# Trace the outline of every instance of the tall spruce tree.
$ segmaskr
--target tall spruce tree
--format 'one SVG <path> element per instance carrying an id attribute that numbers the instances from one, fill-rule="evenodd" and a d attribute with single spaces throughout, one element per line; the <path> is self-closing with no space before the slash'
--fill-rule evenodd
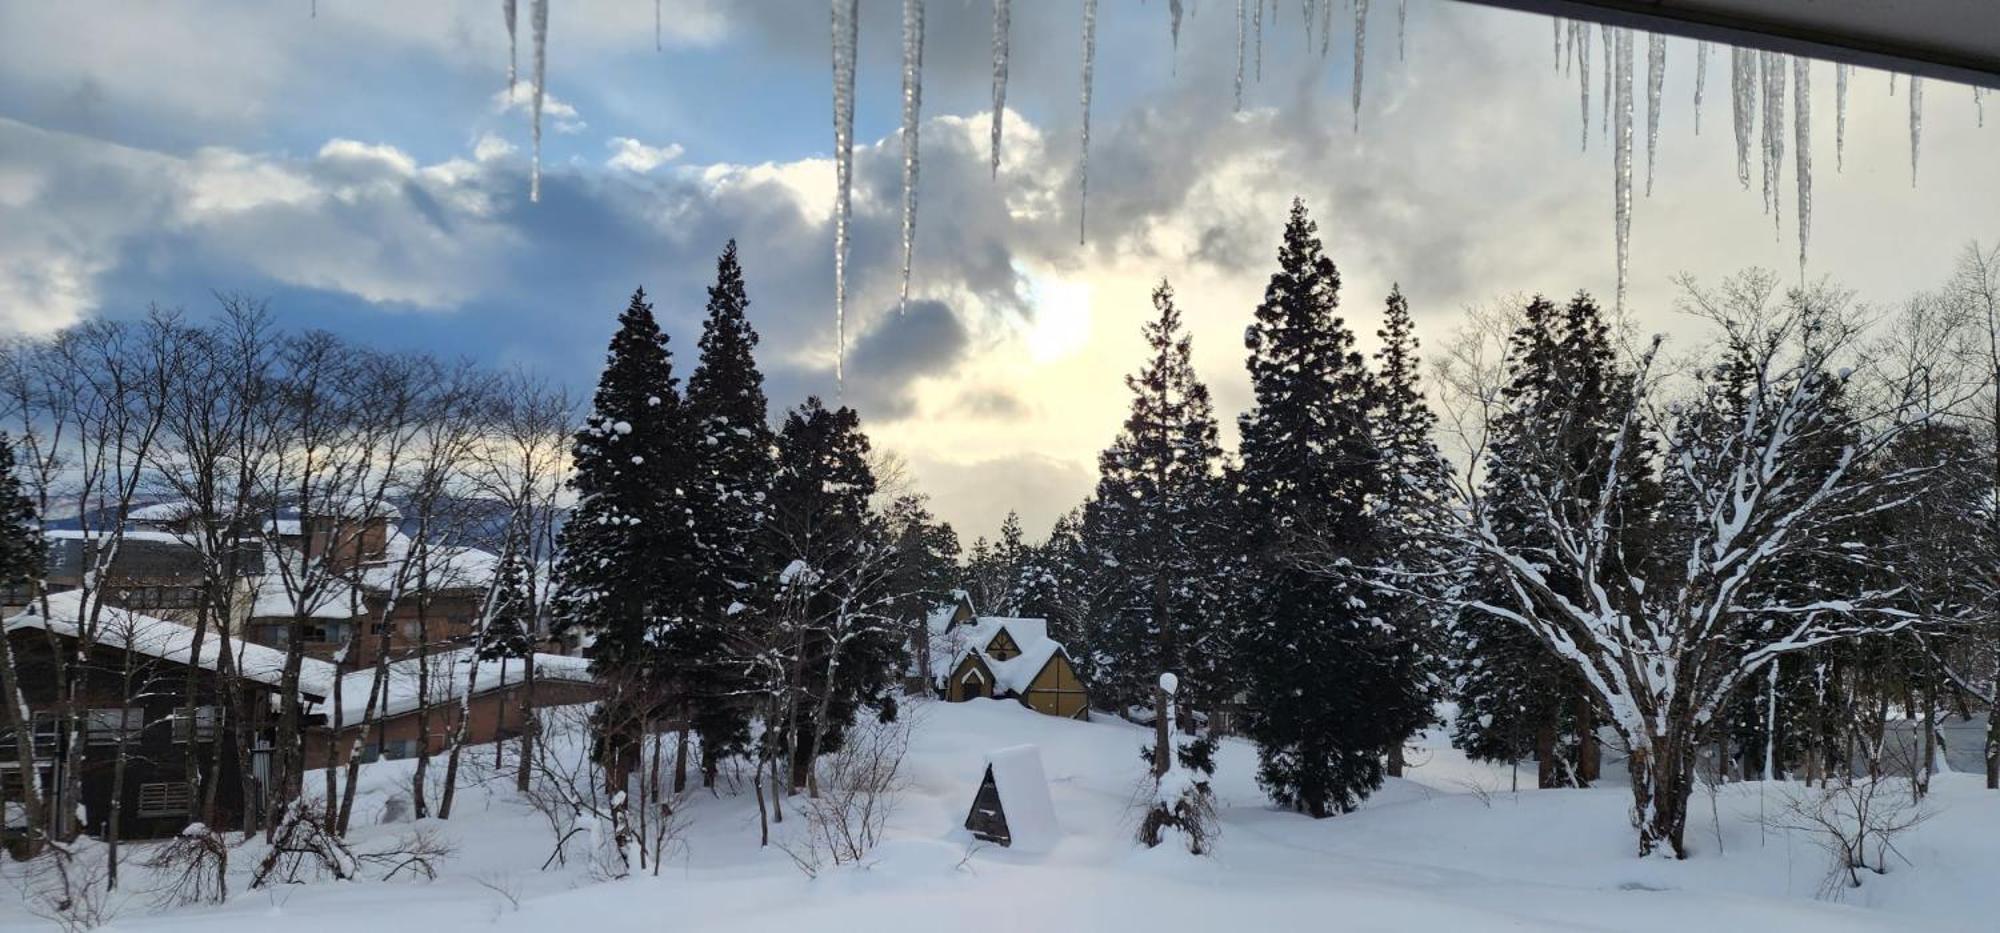
<path id="1" fill-rule="evenodd" d="M 45 546 L 32 500 L 25 495 L 15 471 L 14 445 L 8 436 L 0 432 L 0 586 L 33 592 L 46 571 Z M 47 827 L 41 783 L 29 779 L 19 789 L 19 800 L 6 802 L 9 807 L 19 802 L 30 842 Z M 0 692 L 10 699 L 24 697 L 11 639 L 0 631 Z M 25 702 L 6 702 L 0 714 L 0 724 L 17 736 L 27 736 L 31 729 Z M 19 739 L 11 743 L 15 760 L 7 763 L 19 769 L 17 775 L 36 774 L 34 743 Z"/>
<path id="2" fill-rule="evenodd" d="M 492 607 L 479 643 L 479 657 L 483 660 L 517 660 L 526 658 L 534 652 L 533 631 L 534 625 L 531 580 L 532 571 L 519 549 L 511 544 L 505 550 L 494 587 Z"/>
<path id="3" fill-rule="evenodd" d="M 1164 770 L 1169 725 L 1164 718 L 1165 699 L 1157 685 L 1163 671 L 1179 676 L 1181 711 L 1210 710 L 1227 695 L 1227 603 L 1220 563 L 1228 546 L 1217 427 L 1209 392 L 1193 370 L 1191 340 L 1184 332 L 1170 286 L 1164 282 L 1152 294 L 1158 317 L 1143 327 L 1150 354 L 1140 372 L 1125 379 L 1133 395 L 1130 413 L 1114 443 L 1099 456 L 1100 474 L 1094 498 L 1086 505 L 1082 538 L 1094 564 L 1107 575 L 1108 596 L 1087 637 L 1095 698 L 1117 708 L 1153 706 L 1156 725 L 1154 771 Z"/>
<path id="4" fill-rule="evenodd" d="M 949 659 L 931 657 L 931 633 L 927 627 L 932 611 L 951 601 L 960 581 L 958 536 L 950 524 L 938 521 L 928 508 L 928 499 L 921 495 L 904 495 L 891 502 L 884 515 L 888 534 L 897 549 L 896 565 L 890 582 L 893 617 L 903 623 L 912 658 L 913 692 L 927 692 L 936 672 L 932 666 L 948 663 Z"/>
<path id="5" fill-rule="evenodd" d="M 688 490 L 695 504 L 693 532 L 699 549 L 693 582 L 694 620 L 676 646 L 686 659 L 686 720 L 701 737 L 703 785 L 712 787 L 721 755 L 740 751 L 748 741 L 750 712 L 741 667 L 729 661 L 733 643 L 740 641 L 738 630 L 760 599 L 755 585 L 770 575 L 770 556 L 759 547 L 758 536 L 766 521 L 774 464 L 763 379 L 753 356 L 759 337 L 746 318 L 749 302 L 734 240 L 729 241 L 718 260 L 715 284 L 708 289 L 707 313 L 699 342 L 700 360 L 688 379 L 686 404 L 691 427 L 687 456 L 693 475 Z M 684 780 L 684 754 L 675 774 L 677 791 Z"/>
<path id="6" fill-rule="evenodd" d="M 1440 659 L 1448 623 L 1441 608 L 1457 559 L 1450 532 L 1438 519 L 1449 494 L 1449 468 L 1432 438 L 1437 420 L 1420 390 L 1419 343 L 1401 288 L 1392 287 L 1379 337 L 1382 345 L 1375 355 L 1380 408 L 1372 422 L 1384 488 L 1376 515 L 1380 524 L 1385 575 L 1393 592 L 1385 611 L 1390 627 L 1381 632 L 1383 656 L 1392 659 L 1401 672 L 1392 679 L 1408 693 L 1382 714 L 1403 716 L 1404 740 L 1390 747 L 1388 775 L 1402 777 L 1405 740 L 1432 724 L 1434 706 L 1441 693 Z"/>
<path id="7" fill-rule="evenodd" d="M 1241 468 L 1237 478 L 1244 542 L 1252 556 L 1246 599 L 1247 618 L 1239 651 L 1253 710 L 1248 732 L 1259 748 L 1259 781 L 1275 801 L 1318 818 L 1349 810 L 1382 783 L 1385 756 L 1408 734 L 1411 672 L 1378 651 L 1388 601 L 1372 596 L 1365 580 L 1325 568 L 1372 566 L 1381 556 L 1373 505 L 1386 488 L 1371 426 L 1377 394 L 1351 331 L 1336 314 L 1340 280 L 1301 201 L 1294 200 L 1273 276 L 1246 336 L 1255 407 L 1241 418 Z"/>
<path id="8" fill-rule="evenodd" d="M 780 432 L 766 541 L 781 579 L 801 593 L 792 608 L 797 636 L 793 646 L 799 702 L 777 741 L 789 742 L 793 785 L 803 786 L 815 757 L 841 747 L 847 727 L 861 707 L 874 707 L 883 718 L 894 718 L 897 706 L 891 690 L 906 656 L 893 614 L 894 541 L 889 539 L 886 524 L 868 508 L 878 484 L 870 466 L 870 442 L 860 427 L 858 415 L 851 408 L 827 409 L 816 396 L 789 413 Z"/>
<path id="9" fill-rule="evenodd" d="M 1509 338 L 1509 382 L 1501 392 L 1506 407 L 1494 421 L 1481 497 L 1497 536 L 1511 548 L 1548 553 L 1554 566 L 1556 542 L 1545 538 L 1546 523 L 1529 513 L 1532 490 L 1546 491 L 1557 507 L 1578 515 L 1592 507 L 1603 490 L 1624 411 L 1629 410 L 1629 376 L 1619 364 L 1599 307 L 1581 292 L 1562 308 L 1537 295 L 1523 311 L 1522 323 Z M 1535 636 L 1515 624 L 1469 612 L 1459 620 L 1454 648 L 1459 706 L 1454 741 L 1476 759 L 1510 761 L 1534 754 L 1540 787 L 1585 785 L 1597 778 L 1599 751 L 1594 737 L 1597 710 L 1574 672 L 1556 662 Z M 1634 446 L 1619 459 L 1621 474 L 1607 532 L 1623 544 L 1610 550 L 1604 577 L 1623 579 L 1651 550 L 1648 537 L 1655 532 L 1662 493 L 1651 471 L 1655 457 L 1646 432 L 1634 430 L 1627 435 Z M 1503 574 L 1488 566 L 1476 574 L 1472 587 L 1482 601 L 1511 604 L 1515 597 Z M 1576 593 L 1581 580 L 1552 580 L 1557 592 Z"/>
<path id="10" fill-rule="evenodd" d="M 682 672 L 678 658 L 662 650 L 690 622 L 691 586 L 699 566 L 686 468 L 687 426 L 666 337 L 640 288 L 621 314 L 586 424 L 574 435 L 570 485 L 578 501 L 559 536 L 558 587 L 551 606 L 557 626 L 594 636 L 588 652 L 594 668 L 613 689 L 599 711 L 599 760 L 605 763 L 613 785 L 618 787 L 635 759 L 637 736 L 629 733 L 644 719 L 671 712 L 656 708 Z"/>

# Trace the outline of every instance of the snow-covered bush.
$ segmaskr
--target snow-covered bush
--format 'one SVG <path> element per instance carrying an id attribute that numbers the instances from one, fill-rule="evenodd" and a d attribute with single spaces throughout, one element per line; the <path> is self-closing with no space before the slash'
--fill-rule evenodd
<path id="1" fill-rule="evenodd" d="M 1156 776 L 1152 793 L 1146 803 L 1147 810 L 1139 825 L 1138 840 L 1148 848 L 1157 847 L 1171 836 L 1177 837 L 1191 854 L 1200 855 L 1211 853 L 1218 826 L 1211 791 L 1199 772 L 1176 754 L 1166 755 L 1166 769 Z M 1173 673 L 1161 675 L 1159 686 L 1167 697 L 1166 722 L 1175 722 L 1175 695 L 1179 681 Z"/>
<path id="2" fill-rule="evenodd" d="M 1765 821 L 1774 828 L 1807 833 L 1829 856 L 1831 863 L 1820 893 L 1834 897 L 1844 888 L 1860 888 L 1863 871 L 1886 875 L 1889 855 L 1902 856 L 1894 844 L 1898 836 L 1928 819 L 1930 814 L 1912 793 L 1909 778 L 1841 779 L 1793 789 L 1779 811 Z"/>
<path id="3" fill-rule="evenodd" d="M 144 864 L 161 878 L 162 882 L 155 890 L 155 905 L 162 907 L 173 907 L 196 903 L 222 903 L 228 897 L 227 876 L 229 847 L 224 835 L 199 822 L 189 824 L 177 837 L 158 846 Z"/>

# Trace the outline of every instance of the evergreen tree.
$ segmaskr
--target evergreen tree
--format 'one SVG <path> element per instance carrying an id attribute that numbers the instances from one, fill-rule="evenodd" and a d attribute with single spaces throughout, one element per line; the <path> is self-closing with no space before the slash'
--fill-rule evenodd
<path id="1" fill-rule="evenodd" d="M 1554 567 L 1557 543 L 1546 539 L 1546 524 L 1533 513 L 1544 503 L 1569 515 L 1585 514 L 1599 498 L 1630 401 L 1629 376 L 1618 363 L 1601 312 L 1588 295 L 1580 293 L 1562 308 L 1538 296 L 1523 310 L 1522 323 L 1509 338 L 1509 384 L 1501 390 L 1506 409 L 1494 420 L 1481 499 L 1496 535 L 1510 548 L 1549 554 Z M 1597 778 L 1596 709 L 1573 672 L 1550 655 L 1538 639 L 1519 625 L 1468 611 L 1456 628 L 1458 714 L 1453 740 L 1473 758 L 1512 761 L 1532 753 L 1538 761 L 1540 786 L 1584 785 Z M 1646 432 L 1634 429 L 1619 460 L 1621 474 L 1607 532 L 1621 541 L 1598 572 L 1610 580 L 1644 572 L 1638 562 L 1650 552 L 1662 494 L 1650 470 L 1655 457 Z M 1476 575 L 1472 585 L 1479 600 L 1510 605 L 1516 598 L 1503 572 L 1489 566 Z M 1580 593 L 1581 579 L 1555 579 L 1552 587 L 1559 593 Z"/>
<path id="2" fill-rule="evenodd" d="M 1228 546 L 1217 427 L 1208 390 L 1193 371 L 1190 338 L 1183 333 L 1170 286 L 1163 282 L 1152 295 L 1159 317 L 1143 327 L 1151 353 L 1143 369 L 1125 380 L 1133 395 L 1131 411 L 1120 434 L 1100 456 L 1100 475 L 1094 498 L 1085 507 L 1083 538 L 1092 562 L 1107 575 L 1107 596 L 1086 637 L 1094 698 L 1115 708 L 1154 706 L 1157 749 L 1166 738 L 1165 699 L 1157 685 L 1162 672 L 1178 675 L 1183 712 L 1211 709 L 1227 695 L 1227 609 L 1219 557 Z M 1165 768 L 1165 757 L 1155 757 L 1155 773 Z"/>
<path id="3" fill-rule="evenodd" d="M 869 464 L 870 444 L 852 408 L 827 409 L 815 396 L 789 414 L 779 434 L 766 545 L 780 564 L 779 581 L 793 592 L 788 623 L 796 628 L 797 705 L 780 741 L 789 742 L 794 787 L 804 783 L 814 757 L 839 748 L 848 725 L 862 706 L 875 707 L 885 719 L 897 714 L 891 690 L 906 658 L 893 613 L 890 585 L 895 569 L 895 545 L 884 522 L 868 508 L 878 484 Z"/>
<path id="4" fill-rule="evenodd" d="M 1240 653 L 1253 713 L 1248 732 L 1259 748 L 1259 781 L 1276 802 L 1319 817 L 1349 810 L 1381 784 L 1385 755 L 1408 734 L 1411 672 L 1378 651 L 1388 601 L 1371 597 L 1367 582 L 1333 568 L 1370 566 L 1382 557 L 1372 507 L 1386 488 L 1371 425 L 1377 394 L 1351 332 L 1337 315 L 1339 278 L 1301 201 L 1294 200 L 1273 275 L 1246 337 L 1255 407 L 1240 419 L 1242 465 L 1237 479 L 1244 543 L 1251 552 L 1246 623 Z"/>
<path id="5" fill-rule="evenodd" d="M 1372 424 L 1384 487 L 1377 513 L 1389 582 L 1398 594 L 1387 599 L 1390 628 L 1382 632 L 1384 657 L 1393 659 L 1400 672 L 1391 679 L 1408 693 L 1382 713 L 1402 716 L 1405 740 L 1430 725 L 1441 686 L 1439 665 L 1447 623 L 1439 608 L 1456 561 L 1451 535 L 1438 519 L 1449 494 L 1449 469 L 1432 436 L 1437 420 L 1419 388 L 1418 342 L 1406 302 L 1397 286 L 1391 288 L 1376 358 L 1380 406 Z M 1387 769 L 1391 777 L 1402 775 L 1404 740 L 1391 746 Z"/>
<path id="6" fill-rule="evenodd" d="M 921 495 L 904 495 L 891 502 L 884 515 L 888 536 L 897 549 L 896 564 L 890 583 L 891 615 L 906 625 L 914 672 L 924 683 L 923 689 L 928 691 L 936 666 L 948 663 L 949 659 L 930 657 L 931 640 L 928 628 L 929 615 L 938 607 L 952 601 L 960 579 L 958 536 L 950 524 L 938 521 L 928 508 L 928 499 Z"/>
<path id="7" fill-rule="evenodd" d="M 483 660 L 517 660 L 526 658 L 534 652 L 533 630 L 534 625 L 531 583 L 532 570 L 519 550 L 510 544 L 502 558 L 485 629 L 481 636 L 478 656 Z"/>
<path id="8" fill-rule="evenodd" d="M 666 337 L 640 288 L 620 316 L 586 423 L 573 437 L 571 487 L 578 501 L 560 534 L 556 592 L 551 607 L 557 627 L 594 635 L 589 651 L 593 668 L 613 689 L 599 710 L 599 756 L 616 787 L 636 757 L 637 723 L 668 711 L 654 708 L 683 671 L 676 658 L 661 649 L 691 622 L 692 587 L 699 566 L 685 457 L 687 426 Z"/>
<path id="9" fill-rule="evenodd" d="M 0 431 L 0 586 L 21 586 L 40 580 L 46 569 L 45 545 L 42 539 L 32 500 L 27 497 L 15 472 L 16 464 L 12 439 Z"/>
<path id="10" fill-rule="evenodd" d="M 684 660 L 686 682 L 682 692 L 688 720 L 701 739 L 704 785 L 712 787 L 720 755 L 740 751 L 748 739 L 749 714 L 740 666 L 730 662 L 731 646 L 760 596 L 754 586 L 774 569 L 756 540 L 766 520 L 774 464 L 763 379 L 753 356 L 759 337 L 746 319 L 749 302 L 735 242 L 730 240 L 717 262 L 716 283 L 708 289 L 707 313 L 699 342 L 700 360 L 688 379 L 686 403 L 691 428 L 686 456 L 693 474 L 688 490 L 695 504 L 693 532 L 699 548 L 693 582 L 694 621 L 673 646 Z"/>

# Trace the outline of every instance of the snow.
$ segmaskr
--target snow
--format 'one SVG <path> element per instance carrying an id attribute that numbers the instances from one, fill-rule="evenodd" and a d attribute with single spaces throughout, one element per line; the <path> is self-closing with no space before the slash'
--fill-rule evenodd
<path id="1" fill-rule="evenodd" d="M 142 893 L 122 908 L 115 929 L 213 933 L 350 933 L 359 927 L 508 933 L 656 928 L 795 933 L 800 930 L 1018 931 L 1060 916 L 1077 930 L 1517 930 L 1556 929 L 1814 931 L 1980 930 L 2000 911 L 2000 887 L 1989 883 L 2000 861 L 1990 841 L 2000 832 L 2000 796 L 1984 790 L 1977 775 L 1940 774 L 1931 797 L 1937 814 L 1898 844 L 1909 858 L 1836 904 L 1816 898 L 1825 858 L 1805 836 L 1763 829 L 1755 820 L 1799 789 L 1791 783 L 1735 783 L 1697 794 L 1687 862 L 1632 857 L 1628 790 L 1614 782 L 1588 790 L 1534 790 L 1530 763 L 1521 792 L 1509 793 L 1509 768 L 1469 762 L 1434 735 L 1423 737 L 1406 779 L 1391 779 L 1355 813 L 1318 821 L 1271 807 L 1254 784 L 1255 749 L 1238 739 L 1222 741 L 1214 783 L 1221 829 L 1216 857 L 1199 859 L 1168 847 L 1142 852 L 1132 840 L 1134 794 L 1149 778 L 1136 752 L 1151 732 L 1117 720 L 1084 723 L 1037 715 L 1012 703 L 911 704 L 915 730 L 904 768 L 909 779 L 877 847 L 863 863 L 805 877 L 777 847 L 758 849 L 756 806 L 744 777 L 725 767 L 718 794 L 696 793 L 682 804 L 683 837 L 662 871 L 608 883 L 594 878 L 573 844 L 567 865 L 540 870 L 552 847 L 545 821 L 512 792 L 509 777 L 460 789 L 453 819 L 381 825 L 389 800 L 408 795 L 414 760 L 364 765 L 352 843 L 365 851 L 413 830 L 430 830 L 457 847 L 433 883 L 321 883 L 248 891 L 247 875 L 264 851 L 259 838 L 230 853 L 232 899 L 224 905 L 153 911 Z M 1062 835 L 1043 852 L 977 844 L 961 826 L 991 749 L 1034 744 Z M 142 891 L 154 881 L 141 865 L 151 844 L 128 845 L 121 893 Z M 0 898 L 0 929 L 41 929 L 12 889 Z M 791 815 L 774 829 L 775 842 L 796 839 L 806 822 Z"/>
<path id="2" fill-rule="evenodd" d="M 1046 619 L 985 616 L 933 635 L 933 675 L 941 685 L 967 654 L 977 652 L 994 675 L 996 694 L 1024 694 L 1035 677 L 1057 652 L 1066 652 L 1062 645 L 1048 636 Z M 1003 629 L 1013 639 L 1021 654 L 999 661 L 984 650 Z"/>
<path id="3" fill-rule="evenodd" d="M 1044 852 L 1054 847 L 1061 834 L 1039 750 L 1034 744 L 1024 744 L 995 750 L 986 754 L 985 761 L 993 776 L 1006 820 L 1011 849 L 1026 852 Z"/>
<path id="4" fill-rule="evenodd" d="M 902 166 L 902 218 L 901 235 L 902 261 L 899 294 L 899 314 L 907 310 L 915 236 L 920 164 L 919 134 L 922 93 L 922 67 L 925 25 L 923 0 L 904 0 L 902 15 L 902 102 L 901 120 Z"/>
<path id="5" fill-rule="evenodd" d="M 195 630 L 186 625 L 107 605 L 99 611 L 96 639 L 100 643 L 184 666 L 197 658 L 194 652 Z M 49 631 L 68 638 L 78 637 L 82 615 L 82 593 L 73 591 L 47 596 L 49 618 L 40 616 L 36 607 L 6 620 L 3 629 L 8 633 L 24 630 Z M 282 683 L 286 652 L 251 643 L 237 637 L 229 642 L 238 676 L 276 688 Z M 322 697 L 327 696 L 336 673 L 332 665 L 308 658 L 302 660 L 299 683 L 303 692 Z M 211 630 L 203 640 L 197 666 L 208 671 L 217 671 L 222 657 L 217 633 Z"/>
<path id="6" fill-rule="evenodd" d="M 422 677 L 418 658 L 390 662 L 386 685 L 387 696 L 376 707 L 376 716 L 394 716 L 417 708 L 421 693 L 427 692 L 430 705 L 437 706 L 461 699 L 477 668 L 475 696 L 501 689 L 503 684 L 509 688 L 521 686 L 526 676 L 525 664 L 517 659 L 476 661 L 475 649 L 467 647 L 432 654 L 421 663 L 428 668 L 428 677 Z M 370 665 L 342 675 L 342 723 L 358 723 L 365 717 L 375 668 Z M 538 653 L 534 658 L 536 680 L 593 683 L 587 658 Z M 428 680 L 428 691 L 419 691 L 419 683 Z"/>

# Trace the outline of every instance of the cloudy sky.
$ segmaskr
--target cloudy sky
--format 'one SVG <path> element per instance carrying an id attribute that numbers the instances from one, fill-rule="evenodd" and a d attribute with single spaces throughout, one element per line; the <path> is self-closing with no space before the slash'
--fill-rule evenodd
<path id="1" fill-rule="evenodd" d="M 542 202 L 528 203 L 529 120 L 505 87 L 508 46 L 499 0 L 432 2 L 309 0 L 164 0 L 139 4 L 0 4 L 0 332 L 44 333 L 80 319 L 139 315 L 150 302 L 207 314 L 218 290 L 265 296 L 283 320 L 388 345 L 539 368 L 588 389 L 617 312 L 636 285 L 651 292 L 686 372 L 714 256 L 731 236 L 740 242 L 774 405 L 834 392 L 828 24 L 825 0 L 665 0 L 657 51 L 653 4 L 640 0 L 552 0 Z M 1234 110 L 1235 4 L 1194 0 L 1175 52 L 1164 1 L 1107 0 L 1100 9 L 1087 244 L 1077 244 L 1080 38 L 1078 0 L 1016 2 L 1005 150 L 997 179 L 987 169 L 990 7 L 986 0 L 930 0 L 921 196 L 911 309 L 898 317 L 898 3 L 863 0 L 846 398 L 968 541 L 1018 508 L 1033 535 L 1089 492 L 1096 457 L 1120 423 L 1152 284 L 1172 278 L 1225 422 L 1247 403 L 1241 336 L 1270 270 L 1288 200 L 1305 198 L 1344 276 L 1343 308 L 1368 345 L 1389 286 L 1399 282 L 1427 340 L 1448 335 L 1466 307 L 1533 292 L 1613 291 L 1611 155 L 1598 131 L 1601 78 L 1593 77 L 1588 150 L 1580 150 L 1577 79 L 1555 73 L 1548 20 L 1441 0 L 1410 0 L 1406 57 L 1399 56 L 1395 3 L 1373 4 L 1358 130 L 1350 106 L 1353 22 L 1343 5 L 1328 54 L 1308 42 L 1296 0 L 1266 18 L 1261 81 L 1252 65 L 1241 112 Z M 2000 99 L 1991 128 L 1980 128 L 1969 89 L 1929 82 L 1918 180 L 1912 187 L 1907 81 L 1891 97 L 1887 74 L 1857 70 L 1850 91 L 1844 170 L 1835 171 L 1833 67 L 1813 70 L 1811 277 L 1830 276 L 1885 305 L 1936 285 L 1966 241 L 2000 237 Z M 1629 307 L 1639 327 L 1684 335 L 1691 326 L 1673 311 L 1675 274 L 1715 278 L 1752 264 L 1798 275 L 1792 127 L 1786 123 L 1780 222 L 1736 182 L 1727 53 L 1711 55 L 1699 136 L 1695 131 L 1693 43 L 1671 40 L 1654 192 L 1635 206 Z M 521 0 L 521 69 L 530 67 L 526 0 Z"/>

